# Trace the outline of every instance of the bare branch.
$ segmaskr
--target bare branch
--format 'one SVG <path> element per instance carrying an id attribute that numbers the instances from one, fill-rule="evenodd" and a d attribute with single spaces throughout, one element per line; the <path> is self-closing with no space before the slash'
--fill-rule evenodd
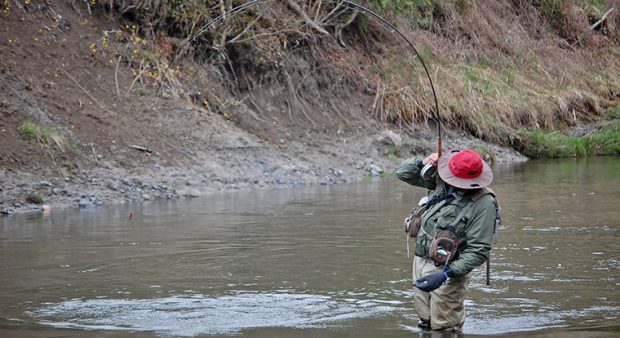
<path id="1" fill-rule="evenodd" d="M 332 18 L 337 17 L 343 12 L 346 11 L 347 8 L 345 7 L 341 9 L 342 6 L 340 5 L 343 4 L 339 2 L 322 20 L 319 21 L 322 23 L 326 23 L 332 19 Z M 334 14 L 337 13 L 338 11 L 338 14 Z M 340 8 L 340 12 L 339 10 Z"/>
<path id="2" fill-rule="evenodd" d="M 325 35 L 329 36 L 331 34 L 328 32 L 318 24 L 309 17 L 294 0 L 287 0 L 287 4 L 290 9 L 298 15 L 302 17 L 307 24 L 313 29 L 322 34 Z"/>
<path id="3" fill-rule="evenodd" d="M 596 22 L 589 27 L 590 30 L 592 30 L 602 23 L 607 17 L 610 13 L 614 11 L 614 9 L 616 8 L 612 7 L 605 13 L 604 14 L 601 18 L 601 19 Z"/>
<path id="4" fill-rule="evenodd" d="M 121 56 L 119 56 L 116 63 L 115 72 L 115 83 L 117 95 L 120 99 L 121 96 L 118 81 L 118 71 L 119 65 L 121 58 Z"/>
<path id="5" fill-rule="evenodd" d="M 150 155 L 152 152 L 152 150 L 146 147 L 135 145 L 129 145 L 129 147 L 143 152 Z"/>
<path id="6" fill-rule="evenodd" d="M 251 28 L 252 28 L 257 21 L 262 17 L 262 13 L 255 18 L 247 25 L 246 26 L 243 31 L 236 36 L 232 39 L 227 42 L 229 43 L 233 43 L 239 39 L 242 36 Z"/>

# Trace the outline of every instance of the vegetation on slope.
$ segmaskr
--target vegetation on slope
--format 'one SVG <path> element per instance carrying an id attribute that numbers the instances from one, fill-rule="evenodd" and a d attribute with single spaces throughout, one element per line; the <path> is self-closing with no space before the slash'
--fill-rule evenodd
<path id="1" fill-rule="evenodd" d="M 273 106 L 254 128 L 259 129 L 278 123 L 314 129 L 325 129 L 354 120 L 373 118 L 400 126 L 404 132 L 412 134 L 426 129 L 434 107 L 428 82 L 419 63 L 401 39 L 388 31 L 380 22 L 337 1 L 263 1 L 230 15 L 230 11 L 245 2 L 229 0 L 185 1 L 119 0 L 79 2 L 70 0 L 75 10 L 110 17 L 118 21 L 121 30 L 101 32 L 99 38 L 88 44 L 94 56 L 115 55 L 116 66 L 129 67 L 134 76 L 130 90 L 149 96 L 163 95 L 183 98 L 243 125 L 244 121 L 230 109 L 241 102 L 250 106 Z M 496 1 L 452 0 L 369 0 L 359 2 L 387 18 L 414 42 L 429 66 L 439 97 L 441 119 L 446 129 L 461 130 L 484 140 L 513 147 L 529 156 L 571 156 L 618 153 L 618 111 L 620 104 L 620 7 L 617 0 L 510 0 Z M 574 128 L 595 122 L 599 128 L 591 135 L 580 137 L 564 135 Z M 214 25 L 207 25 L 221 14 L 223 20 Z M 347 109 L 359 102 L 359 113 Z M 5 1 L 5 16 L 12 5 Z M 34 5 L 26 1 L 21 3 L 27 8 Z"/>

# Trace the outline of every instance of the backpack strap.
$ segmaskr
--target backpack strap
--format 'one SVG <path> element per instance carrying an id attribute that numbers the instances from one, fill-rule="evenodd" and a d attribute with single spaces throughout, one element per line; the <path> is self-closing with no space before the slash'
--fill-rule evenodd
<path id="1" fill-rule="evenodd" d="M 453 221 L 445 229 L 449 229 L 456 234 L 456 233 L 459 229 L 457 227 L 460 221 L 465 215 L 473 206 L 474 202 L 468 203 L 468 205 L 464 207 Z"/>
<path id="2" fill-rule="evenodd" d="M 464 207 L 454 220 L 454 221 L 449 224 L 447 228 L 451 230 L 456 233 L 458 229 L 456 226 L 458 225 L 460 221 L 465 215 L 473 206 L 475 202 L 485 195 L 489 194 L 495 197 L 495 192 L 491 189 L 487 187 L 484 187 L 475 192 L 470 198 L 470 202 Z"/>
<path id="3" fill-rule="evenodd" d="M 473 194 L 470 198 L 473 202 L 475 202 L 479 199 L 485 195 L 489 194 L 493 196 L 495 199 L 496 195 L 496 194 L 491 188 L 487 187 L 483 187 Z"/>

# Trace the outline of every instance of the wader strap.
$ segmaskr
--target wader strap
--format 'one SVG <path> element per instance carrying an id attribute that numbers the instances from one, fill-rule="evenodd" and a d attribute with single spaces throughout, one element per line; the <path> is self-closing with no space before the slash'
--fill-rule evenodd
<path id="1" fill-rule="evenodd" d="M 467 205 L 467 206 L 463 208 L 459 214 L 457 216 L 454 221 L 447 226 L 446 229 L 450 229 L 456 234 L 458 230 L 458 228 L 457 227 L 460 221 L 465 215 L 472 207 L 474 203 L 472 202 Z"/>

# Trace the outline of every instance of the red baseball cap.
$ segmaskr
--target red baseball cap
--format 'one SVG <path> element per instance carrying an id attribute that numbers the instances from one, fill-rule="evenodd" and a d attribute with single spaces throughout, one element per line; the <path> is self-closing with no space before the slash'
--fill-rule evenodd
<path id="1" fill-rule="evenodd" d="M 478 153 L 472 150 L 452 150 L 441 156 L 438 162 L 438 171 L 442 180 L 455 187 L 465 189 L 476 189 L 488 186 L 493 181 L 493 174 L 489 165 L 483 161 Z"/>

